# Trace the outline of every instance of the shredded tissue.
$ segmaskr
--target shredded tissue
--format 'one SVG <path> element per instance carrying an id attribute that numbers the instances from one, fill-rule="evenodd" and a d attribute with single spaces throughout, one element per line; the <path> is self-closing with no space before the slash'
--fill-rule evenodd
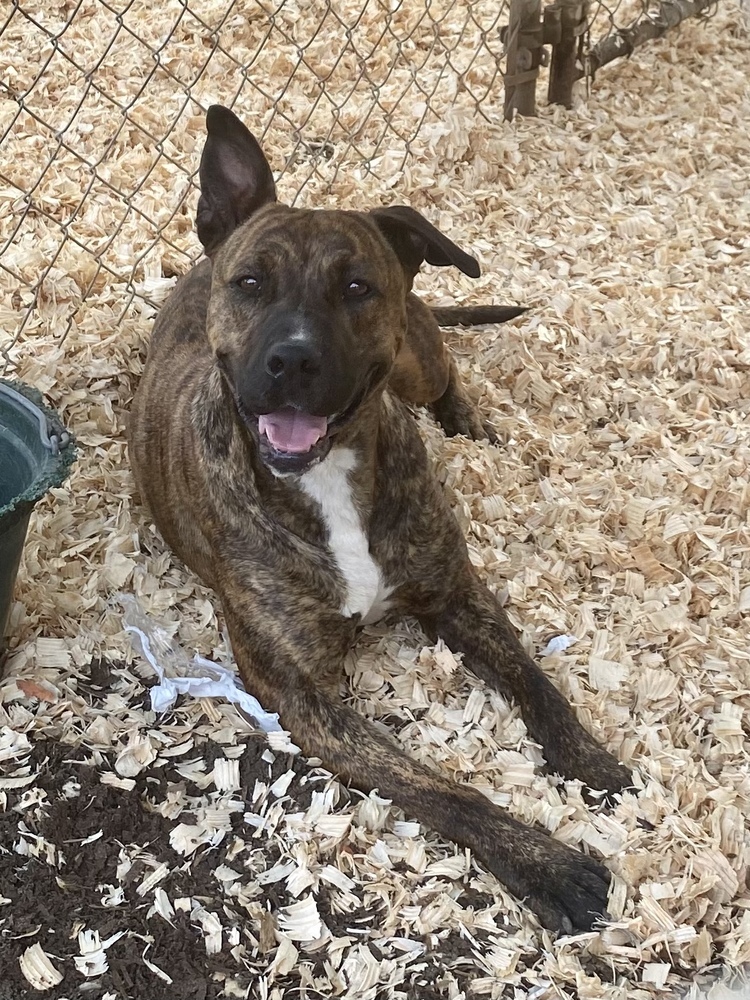
<path id="1" fill-rule="evenodd" d="M 240 687 L 235 673 L 209 660 L 197 655 L 190 659 L 187 654 L 172 638 L 167 630 L 155 622 L 144 611 L 133 595 L 121 594 L 117 598 L 124 610 L 124 628 L 131 635 L 135 647 L 150 665 L 158 677 L 160 682 L 150 688 L 151 706 L 155 712 L 162 713 L 171 708 L 180 694 L 187 694 L 197 698 L 223 698 L 237 704 L 244 712 L 255 720 L 260 728 L 267 733 L 283 732 L 277 714 L 267 712 L 254 697 Z"/>
<path id="2" fill-rule="evenodd" d="M 545 657 L 553 654 L 562 652 L 578 641 L 577 637 L 563 634 L 553 637 L 548 643 L 545 648 L 541 651 L 540 656 Z"/>

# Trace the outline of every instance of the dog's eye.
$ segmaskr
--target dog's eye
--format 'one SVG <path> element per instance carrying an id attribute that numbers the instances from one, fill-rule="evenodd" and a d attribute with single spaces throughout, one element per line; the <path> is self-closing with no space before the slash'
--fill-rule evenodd
<path id="1" fill-rule="evenodd" d="M 236 281 L 236 285 L 244 292 L 250 295 L 258 295 L 261 289 L 261 283 L 259 279 L 251 275 L 246 275 Z"/>
<path id="2" fill-rule="evenodd" d="M 349 283 L 345 291 L 345 298 L 350 299 L 362 298 L 366 296 L 371 292 L 371 287 L 364 282 L 365 281 L 355 280 Z"/>

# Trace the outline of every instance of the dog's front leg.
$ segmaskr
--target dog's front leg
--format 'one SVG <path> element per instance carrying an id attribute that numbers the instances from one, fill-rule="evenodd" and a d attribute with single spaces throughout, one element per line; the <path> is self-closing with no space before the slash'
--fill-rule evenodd
<path id="1" fill-rule="evenodd" d="M 423 625 L 430 634 L 440 636 L 455 651 L 464 652 L 466 666 L 503 694 L 512 696 L 518 703 L 530 733 L 542 746 L 550 769 L 564 776 L 583 780 L 590 788 L 615 793 L 632 783 L 629 771 L 594 740 L 579 723 L 567 701 L 546 677 L 541 669 L 525 652 L 505 613 L 496 599 L 468 566 L 459 578 L 452 602 L 441 612 L 421 616 Z"/>
<path id="2" fill-rule="evenodd" d="M 335 638 L 333 646 L 319 645 L 320 635 L 310 619 L 313 640 L 295 653 L 288 636 L 274 630 L 264 635 L 263 623 L 269 621 L 264 608 L 239 615 L 224 607 L 235 657 L 247 689 L 256 695 L 268 709 L 278 712 L 282 722 L 307 755 L 320 758 L 326 767 L 364 790 L 374 789 L 447 838 L 471 848 L 516 896 L 525 900 L 547 927 L 556 930 L 588 929 L 605 908 L 610 874 L 598 862 L 569 848 L 541 832 L 518 823 L 471 786 L 461 785 L 410 758 L 392 741 L 340 700 L 333 680 L 340 675 L 342 657 Z M 335 634 L 332 620 L 324 631 Z"/>

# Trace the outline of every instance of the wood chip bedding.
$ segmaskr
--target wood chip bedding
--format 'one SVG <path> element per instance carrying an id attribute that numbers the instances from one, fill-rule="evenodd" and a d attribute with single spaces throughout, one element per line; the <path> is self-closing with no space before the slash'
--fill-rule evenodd
<path id="1" fill-rule="evenodd" d="M 445 3 L 438 12 L 451 61 L 432 51 L 421 5 L 383 7 L 370 1 L 353 37 L 372 80 L 346 97 L 362 63 L 351 50 L 337 62 L 338 20 L 315 35 L 317 5 L 282 5 L 273 44 L 266 44 L 243 82 L 233 60 L 250 60 L 268 15 L 212 0 L 184 12 L 178 3 L 128 5 L 122 23 L 161 51 L 156 71 L 148 47 L 122 29 L 87 89 L 86 79 L 57 51 L 0 150 L 4 234 L 24 215 L 21 194 L 50 161 L 3 265 L 30 283 L 53 259 L 32 318 L 8 352 L 13 372 L 44 391 L 78 435 L 82 455 L 70 481 L 34 513 L 13 609 L 14 647 L 0 686 L 0 968 L 13 996 L 248 996 L 624 998 L 750 996 L 741 983 L 712 981 L 750 962 L 748 863 L 750 663 L 750 131 L 750 46 L 738 5 L 723 2 L 710 23 L 690 23 L 606 72 L 572 111 L 543 108 L 539 119 L 504 125 L 496 62 L 478 34 L 491 6 Z M 525 822 L 538 822 L 563 841 L 603 855 L 617 877 L 611 900 L 612 922 L 599 932 L 554 940 L 468 856 L 377 798 L 349 790 L 284 744 L 269 746 L 232 704 L 184 699 L 164 717 L 150 712 L 147 688 L 154 678 L 131 648 L 114 595 L 128 591 L 189 650 L 229 662 L 220 614 L 210 594 L 170 555 L 133 496 L 123 430 L 154 312 L 134 291 L 159 301 L 197 253 L 189 185 L 202 141 L 202 112 L 184 93 L 195 77 L 194 98 L 229 102 L 261 133 L 285 195 L 299 204 L 350 207 L 408 201 L 482 259 L 481 280 L 430 269 L 419 286 L 434 302 L 521 301 L 532 309 L 513 325 L 450 334 L 464 377 L 501 437 L 501 447 L 446 438 L 423 416 L 423 431 L 482 574 L 503 597 L 530 650 L 543 650 L 558 635 L 575 639 L 542 661 L 590 728 L 637 771 L 639 788 L 613 809 L 588 808 L 577 784 L 545 776 L 516 709 L 465 675 L 448 649 L 432 647 L 409 621 L 369 627 L 349 665 L 352 704 L 393 731 L 413 755 L 475 784 Z M 17 15 L 3 35 L 0 74 L 22 93 L 50 52 L 41 32 Z M 93 68 L 118 25 L 99 0 L 84 0 L 59 46 Z M 10 331 L 30 299 L 26 286 L 6 271 L 1 277 L 3 327 Z M 54 4 L 36 12 L 46 24 L 63 23 L 70 7 Z M 280 32 L 305 43 L 305 62 L 288 83 L 297 53 Z M 333 73 L 326 96 L 308 116 L 325 72 Z M 409 61 L 423 61 L 416 90 L 398 46 Z M 62 130 L 61 147 L 35 116 Z M 459 89 L 455 69 L 466 70 L 470 91 Z M 93 174 L 82 171 L 80 156 L 100 164 Z M 211 26 L 229 55 L 211 48 Z M 126 121 L 113 102 L 132 103 Z"/>

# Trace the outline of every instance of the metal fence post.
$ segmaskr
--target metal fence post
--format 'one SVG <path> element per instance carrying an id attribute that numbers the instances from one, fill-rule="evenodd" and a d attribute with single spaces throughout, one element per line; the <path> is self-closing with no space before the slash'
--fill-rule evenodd
<path id="1" fill-rule="evenodd" d="M 535 95 L 536 82 L 542 57 L 542 39 L 541 0 L 510 0 L 509 23 L 501 36 L 506 46 L 507 66 L 505 77 L 505 93 L 504 118 L 511 121 L 515 112 L 528 116 L 536 114 Z"/>
<path id="2" fill-rule="evenodd" d="M 552 42 L 552 52 L 548 88 L 548 102 L 563 105 L 569 109 L 572 105 L 572 93 L 573 83 L 581 76 L 576 62 L 581 54 L 583 37 L 588 26 L 588 0 L 556 0 L 555 3 L 545 9 L 545 42 Z"/>
<path id="3" fill-rule="evenodd" d="M 592 81 L 596 72 L 602 67 L 619 58 L 630 57 L 636 48 L 653 39 L 661 37 L 670 29 L 678 25 L 688 18 L 697 17 L 706 18 L 715 0 L 662 0 L 657 10 L 626 28 L 618 28 L 613 25 L 613 31 L 587 50 L 585 62 L 576 72 L 577 79 L 586 75 Z"/>

